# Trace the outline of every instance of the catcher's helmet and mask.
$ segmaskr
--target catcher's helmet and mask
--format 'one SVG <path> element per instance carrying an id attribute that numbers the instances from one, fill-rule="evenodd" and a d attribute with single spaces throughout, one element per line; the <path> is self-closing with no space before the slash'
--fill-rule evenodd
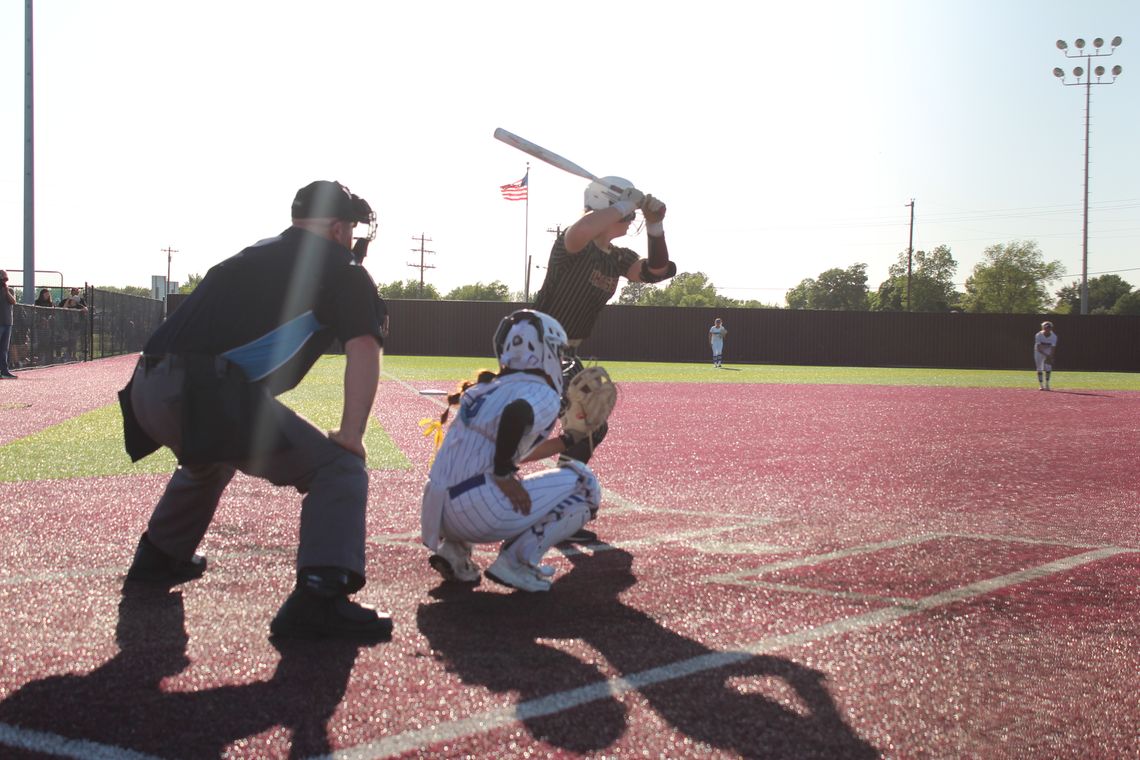
<path id="1" fill-rule="evenodd" d="M 502 320 L 493 338 L 493 346 L 501 367 L 505 369 L 538 371 L 546 377 L 556 392 L 561 396 L 563 392 L 562 355 L 569 343 L 566 334 L 560 323 L 548 314 L 523 308 L 511 313 Z"/>

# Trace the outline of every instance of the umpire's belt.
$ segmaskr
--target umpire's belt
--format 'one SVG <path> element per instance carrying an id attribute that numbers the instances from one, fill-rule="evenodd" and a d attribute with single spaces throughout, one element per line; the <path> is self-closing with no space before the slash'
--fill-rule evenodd
<path id="1" fill-rule="evenodd" d="M 174 371 L 187 369 L 192 363 L 198 366 L 208 366 L 211 362 L 218 377 L 224 377 L 233 365 L 229 360 L 223 358 L 198 354 L 141 354 L 139 361 L 145 372 L 149 373 L 154 370 Z"/>
<path id="2" fill-rule="evenodd" d="M 486 482 L 486 475 L 482 473 L 465 480 L 454 486 L 448 488 L 448 494 L 450 498 L 454 499 L 466 492 L 482 485 Z"/>

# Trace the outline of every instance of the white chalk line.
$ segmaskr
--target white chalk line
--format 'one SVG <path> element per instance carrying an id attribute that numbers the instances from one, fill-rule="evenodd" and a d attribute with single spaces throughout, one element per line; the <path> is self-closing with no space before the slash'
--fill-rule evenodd
<path id="1" fill-rule="evenodd" d="M 341 750 L 325 757 L 342 758 L 380 758 L 493 730 L 516 722 L 558 713 L 585 704 L 744 661 L 751 657 L 889 623 L 928 610 L 981 596 L 1013 585 L 1041 578 L 1122 553 L 1140 551 L 1134 548 L 1102 547 L 1085 553 L 915 600 L 882 598 L 760 582 L 742 582 L 741 577 L 795 567 L 800 567 L 954 535 L 930 533 L 771 564 L 724 575 L 706 577 L 707 581 L 767 587 L 801 593 L 821 593 L 890 603 L 887 607 L 796 632 L 769 637 L 735 650 L 714 652 L 637 673 L 611 679 L 453 721 Z M 77 740 L 0 723 L 0 744 L 58 756 L 102 760 L 159 760 L 155 756 L 85 740 Z M 604 551 L 623 547 L 683 541 L 745 527 L 776 522 L 767 518 L 748 518 L 732 513 L 697 513 L 704 517 L 719 516 L 741 521 L 735 525 L 625 541 L 621 545 L 595 544 L 593 551 Z M 68 573 L 49 573 L 0 579 L 0 585 L 31 581 L 119 574 L 120 569 Z M 617 509 L 639 512 L 694 514 L 685 510 L 658 510 L 607 491 L 606 499 L 615 503 Z M 1067 546 L 1063 541 L 979 534 L 956 537 Z M 409 532 L 371 539 L 382 544 L 414 539 L 419 533 Z M 419 396 L 419 392 L 409 384 L 383 372 L 386 377 Z M 445 402 L 430 397 L 432 402 L 445 407 Z M 1096 545 L 1072 544 L 1084 549 Z"/>
<path id="2" fill-rule="evenodd" d="M 892 605 L 873 611 L 843 618 L 805 630 L 768 637 L 744 646 L 737 650 L 713 652 L 667 665 L 573 689 L 433 726 L 390 736 L 383 739 L 334 752 L 332 758 L 351 760 L 386 757 L 426 748 L 434 744 L 484 733 L 522 721 L 557 713 L 589 703 L 744 661 L 757 655 L 770 653 L 890 623 L 930 610 L 979 597 L 1011 586 L 1038 579 L 1133 550 L 1114 547 L 1105 547 L 925 597 L 903 605 Z"/>

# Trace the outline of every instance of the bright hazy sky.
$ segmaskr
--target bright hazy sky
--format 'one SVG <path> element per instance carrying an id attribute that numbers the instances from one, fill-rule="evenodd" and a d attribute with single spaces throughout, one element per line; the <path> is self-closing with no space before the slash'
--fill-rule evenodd
<path id="1" fill-rule="evenodd" d="M 173 247 L 172 279 L 179 282 L 287 226 L 294 191 L 314 179 L 338 179 L 373 204 L 381 225 L 366 265 L 378 283 L 420 277 L 418 235 L 428 236 L 425 279 L 444 293 L 458 285 L 499 280 L 521 292 L 527 251 L 544 266 L 555 228 L 578 218 L 585 181 L 535 160 L 491 138 L 501 126 L 597 172 L 623 176 L 668 202 L 667 241 L 680 271 L 705 272 L 723 295 L 782 305 L 785 291 L 829 268 L 865 263 L 872 291 L 908 243 L 910 198 L 915 200 L 914 250 L 947 244 L 958 262 L 959 288 L 988 245 L 1032 238 L 1070 273 L 1053 290 L 1080 277 L 1085 89 L 1061 86 L 1050 70 L 1076 66 L 1056 49 L 1055 40 L 1123 36 L 1123 45 L 1100 63 L 1125 67 L 1116 84 L 1092 88 L 1089 276 L 1112 271 L 1140 286 L 1140 4 L 1134 0 L 928 0 L 848 2 L 484 2 L 40 0 L 35 4 L 36 269 L 63 271 L 66 284 L 150 286 L 151 276 L 166 274 L 168 246 Z M 23 280 L 24 2 L 0 5 L 0 147 L 0 265 Z M 521 178 L 531 160 L 529 226 L 525 203 L 502 200 L 498 186 Z M 645 232 L 624 242 L 645 255 Z M 40 275 L 38 285 L 56 284 L 58 275 Z M 532 293 L 545 272 L 534 269 Z"/>

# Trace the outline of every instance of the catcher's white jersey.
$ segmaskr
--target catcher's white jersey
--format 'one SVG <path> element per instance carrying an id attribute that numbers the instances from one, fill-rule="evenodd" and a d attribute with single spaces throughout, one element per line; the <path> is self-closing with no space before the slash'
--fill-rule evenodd
<path id="1" fill-rule="evenodd" d="M 1053 332 L 1046 337 L 1044 331 L 1040 331 L 1035 335 L 1034 348 L 1034 359 L 1038 371 L 1043 371 L 1046 364 L 1051 364 L 1053 353 L 1058 342 L 1057 332 Z"/>
<path id="2" fill-rule="evenodd" d="M 558 395 L 543 377 L 528 373 L 519 372 L 500 377 L 488 383 L 474 385 L 464 393 L 428 476 L 436 484 L 451 487 L 479 473 L 488 473 L 493 470 L 497 435 L 504 408 L 521 398 L 530 405 L 534 414 L 533 427 L 525 433 L 513 458 L 516 464 L 549 436 L 557 420 L 561 402 Z"/>
<path id="3" fill-rule="evenodd" d="M 534 424 L 524 435 L 512 459 L 516 464 L 548 437 L 557 420 L 562 400 L 542 376 L 517 372 L 468 389 L 461 399 L 458 413 L 450 425 L 432 467 L 424 492 L 421 518 L 423 543 L 435 551 L 442 536 L 474 544 L 509 539 L 544 521 L 580 516 L 579 526 L 600 503 L 600 489 L 591 471 L 583 464 L 570 469 L 562 467 L 525 476 L 521 482 L 532 500 L 529 515 L 519 514 L 492 479 L 496 439 L 503 410 L 518 398 L 528 401 L 534 413 Z"/>

